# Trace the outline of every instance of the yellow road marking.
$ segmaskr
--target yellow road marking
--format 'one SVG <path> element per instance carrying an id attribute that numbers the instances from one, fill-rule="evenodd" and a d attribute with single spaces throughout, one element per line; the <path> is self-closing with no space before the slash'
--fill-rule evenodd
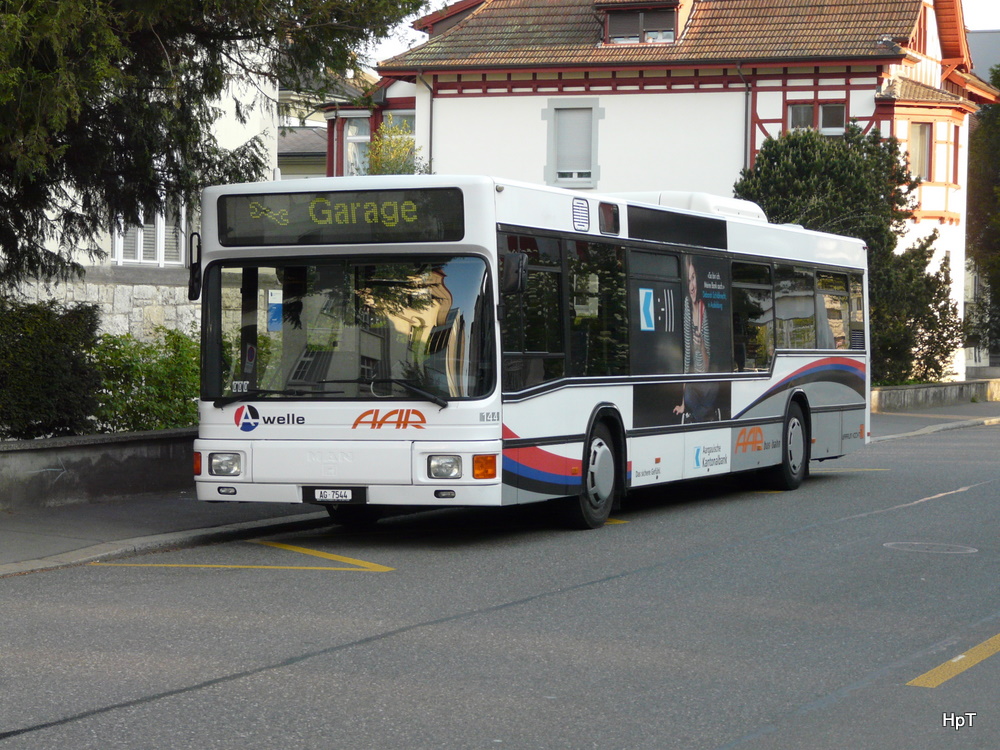
<path id="1" fill-rule="evenodd" d="M 935 688 L 954 677 L 1000 651 L 1000 635 L 997 635 L 907 683 L 908 686 Z"/>
<path id="2" fill-rule="evenodd" d="M 201 564 L 130 563 L 117 563 L 95 562 L 89 564 L 97 566 L 137 567 L 241 569 L 299 570 L 332 571 L 391 572 L 393 568 L 369 562 L 277 542 L 254 540 L 253 543 L 277 548 L 347 564 L 351 567 L 319 566 L 293 566 L 259 565 Z"/>
<path id="3" fill-rule="evenodd" d="M 227 569 L 291 570 L 338 571 L 358 571 L 364 569 L 356 567 L 342 568 L 327 566 L 286 566 L 264 565 L 239 565 L 217 564 L 166 564 L 144 563 L 119 563 L 91 562 L 90 566 L 174 568 L 204 568 Z M 393 570 L 391 567 L 385 570 Z"/>
<path id="4" fill-rule="evenodd" d="M 625 524 L 629 522 L 624 520 L 613 518 L 608 518 L 605 523 L 608 525 L 621 524 Z"/>
<path id="5" fill-rule="evenodd" d="M 329 568 L 339 570 L 356 570 L 358 569 L 375 572 L 386 572 L 393 571 L 394 568 L 351 558 L 332 554 L 277 542 L 256 540 L 254 543 L 273 547 L 344 563 L 354 566 L 350 568 Z"/>

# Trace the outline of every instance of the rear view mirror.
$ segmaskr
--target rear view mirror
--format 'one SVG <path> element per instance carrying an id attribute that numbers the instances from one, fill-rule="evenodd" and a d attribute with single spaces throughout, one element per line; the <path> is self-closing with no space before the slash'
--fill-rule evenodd
<path id="1" fill-rule="evenodd" d="M 501 257 L 502 261 L 501 276 L 501 294 L 508 295 L 523 293 L 526 287 L 527 264 L 528 256 L 523 253 L 510 253 Z"/>
<path id="2" fill-rule="evenodd" d="M 201 267 L 201 239 L 199 233 L 192 233 L 189 239 L 189 255 L 190 263 L 188 289 L 188 299 L 195 302 L 200 296 L 202 284 Z"/>

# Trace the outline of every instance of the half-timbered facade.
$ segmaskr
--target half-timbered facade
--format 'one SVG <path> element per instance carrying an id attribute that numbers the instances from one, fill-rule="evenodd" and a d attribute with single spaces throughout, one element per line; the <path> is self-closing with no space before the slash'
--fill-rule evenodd
<path id="1" fill-rule="evenodd" d="M 386 111 L 411 119 L 419 152 L 436 173 L 485 173 L 538 183 L 598 191 L 688 190 L 729 195 L 742 167 L 751 164 L 764 139 L 791 128 L 813 127 L 834 138 L 852 121 L 899 138 L 910 153 L 911 170 L 923 177 L 916 219 L 908 242 L 937 228 L 939 255 L 949 253 L 957 299 L 964 297 L 964 198 L 969 116 L 981 102 L 995 101 L 998 92 L 972 74 L 960 0 L 460 0 L 414 24 L 431 35 L 427 43 L 382 63 L 372 110 L 331 111 L 328 174 L 350 173 L 351 131 L 376 128 Z"/>

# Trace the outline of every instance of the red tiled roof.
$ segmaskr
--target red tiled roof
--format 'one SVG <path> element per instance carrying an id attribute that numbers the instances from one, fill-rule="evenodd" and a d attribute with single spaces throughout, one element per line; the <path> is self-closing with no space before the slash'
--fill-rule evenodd
<path id="1" fill-rule="evenodd" d="M 611 7 L 626 6 L 630 5 L 647 7 L 652 6 L 662 6 L 677 5 L 680 0 L 594 0 L 594 6 L 599 9 Z"/>
<path id="2" fill-rule="evenodd" d="M 882 59 L 900 56 L 878 41 L 884 37 L 905 43 L 915 30 L 922 0 L 695 0 L 692 14 L 678 41 L 671 44 L 602 44 L 603 25 L 593 0 L 486 0 L 471 16 L 420 46 L 378 65 L 379 72 L 386 74 L 429 68 L 433 70 L 512 67 L 761 62 L 836 59 Z"/>
<path id="3" fill-rule="evenodd" d="M 990 83 L 982 79 L 977 75 L 973 73 L 966 73 L 959 71 L 953 71 L 949 76 L 949 80 L 953 80 L 966 90 L 971 99 L 979 103 L 996 103 L 1000 98 L 1000 91 Z"/>
<path id="4" fill-rule="evenodd" d="M 917 102 L 936 103 L 959 103 L 967 101 L 958 95 L 905 78 L 898 78 L 892 80 L 876 98 Z"/>
<path id="5" fill-rule="evenodd" d="M 895 78 L 875 98 L 909 102 L 914 102 L 926 104 L 970 104 L 970 99 L 948 91 L 905 78 Z"/>

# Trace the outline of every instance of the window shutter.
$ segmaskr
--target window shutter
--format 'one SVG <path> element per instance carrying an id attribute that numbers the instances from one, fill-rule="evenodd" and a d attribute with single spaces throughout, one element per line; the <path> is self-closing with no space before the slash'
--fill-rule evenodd
<path id="1" fill-rule="evenodd" d="M 560 177 L 589 177 L 592 167 L 592 131 L 593 111 L 587 108 L 556 109 L 556 123 L 557 153 L 556 166 Z"/>
<path id="2" fill-rule="evenodd" d="M 609 30 L 609 38 L 613 40 L 618 39 L 633 39 L 638 42 L 640 33 L 640 13 L 634 12 L 614 12 L 608 14 Z"/>
<path id="3" fill-rule="evenodd" d="M 182 241 L 183 235 L 182 226 L 179 217 L 172 212 L 168 212 L 166 216 L 164 230 L 164 262 L 169 263 L 179 263 L 183 260 L 182 251 Z"/>
<path id="4" fill-rule="evenodd" d="M 670 32 L 665 36 L 672 36 L 674 29 L 675 10 L 652 10 L 643 12 L 643 30 L 648 33 L 653 32 Z M 656 36 L 664 36 L 662 33 Z"/>
<path id="5" fill-rule="evenodd" d="M 157 260 L 156 253 L 156 236 L 155 215 L 148 213 L 144 216 L 144 223 L 141 229 L 141 261 L 146 262 L 154 262 Z"/>

